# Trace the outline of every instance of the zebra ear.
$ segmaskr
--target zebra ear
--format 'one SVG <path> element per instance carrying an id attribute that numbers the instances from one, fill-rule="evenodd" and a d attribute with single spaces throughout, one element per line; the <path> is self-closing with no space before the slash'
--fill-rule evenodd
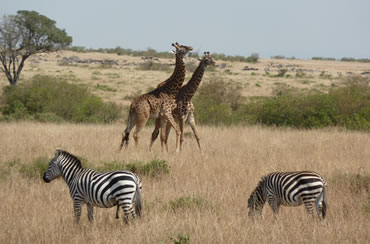
<path id="1" fill-rule="evenodd" d="M 62 150 L 63 149 L 57 148 L 56 147 L 56 151 L 55 156 L 59 156 L 57 155 L 61 154 Z"/>

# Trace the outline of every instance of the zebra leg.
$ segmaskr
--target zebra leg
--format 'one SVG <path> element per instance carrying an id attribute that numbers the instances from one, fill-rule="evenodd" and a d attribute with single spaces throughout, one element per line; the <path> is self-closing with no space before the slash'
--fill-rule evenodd
<path id="1" fill-rule="evenodd" d="M 276 217 L 279 212 L 280 205 L 279 204 L 275 197 L 269 197 L 268 200 L 268 202 L 270 206 L 271 207 L 275 217 Z"/>
<path id="2" fill-rule="evenodd" d="M 87 204 L 88 219 L 91 223 L 92 221 L 93 223 L 94 217 L 93 205 L 90 203 Z"/>
<path id="3" fill-rule="evenodd" d="M 313 208 L 314 202 L 312 201 L 304 201 L 304 205 L 306 210 L 308 214 L 312 216 L 313 219 L 314 217 Z"/>
<path id="4" fill-rule="evenodd" d="M 124 212 L 124 216 L 123 220 L 125 224 L 126 224 L 130 223 L 128 222 L 130 214 L 133 218 L 137 218 L 136 217 L 135 209 L 133 208 L 133 204 L 124 203 L 122 206 Z"/>
<path id="5" fill-rule="evenodd" d="M 119 213 L 120 205 L 117 204 L 116 214 L 115 218 L 118 219 L 119 219 Z"/>
<path id="6" fill-rule="evenodd" d="M 80 201 L 76 201 L 75 199 L 74 204 L 74 211 L 76 222 L 77 223 L 81 222 L 80 221 L 81 212 L 82 202 Z"/>

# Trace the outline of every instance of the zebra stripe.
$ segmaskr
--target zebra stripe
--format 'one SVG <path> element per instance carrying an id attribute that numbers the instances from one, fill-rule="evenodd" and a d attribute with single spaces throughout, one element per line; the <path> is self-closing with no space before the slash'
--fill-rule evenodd
<path id="1" fill-rule="evenodd" d="M 301 171 L 297 172 L 277 172 L 271 173 L 263 177 L 253 192 L 252 192 L 248 201 L 249 216 L 259 216 L 262 214 L 262 210 L 265 203 L 267 201 L 275 214 L 278 214 L 280 205 L 287 206 L 297 206 L 304 204 L 306 210 L 310 215 L 314 216 L 313 209 L 315 205 L 319 218 L 321 219 L 325 218 L 327 205 L 326 198 L 327 184 L 323 177 L 312 171 Z"/>
<path id="2" fill-rule="evenodd" d="M 84 203 L 87 203 L 89 221 L 93 221 L 93 207 L 109 208 L 117 205 L 117 213 L 121 206 L 125 215 L 124 220 L 127 224 L 130 215 L 134 218 L 140 216 L 141 208 L 141 191 L 142 187 L 140 179 L 134 173 L 127 171 L 115 171 L 99 173 L 91 169 L 87 169 L 83 168 L 79 159 L 73 155 L 57 148 L 55 156 L 50 162 L 48 168 L 44 174 L 43 179 L 47 184 L 59 176 L 62 176 L 69 187 L 71 196 L 74 203 L 74 209 L 76 221 L 79 222 L 81 214 L 81 208 Z"/>

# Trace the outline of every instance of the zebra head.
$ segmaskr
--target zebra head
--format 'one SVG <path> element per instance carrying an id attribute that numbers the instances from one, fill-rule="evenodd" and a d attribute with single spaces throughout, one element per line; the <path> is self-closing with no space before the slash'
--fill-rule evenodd
<path id="1" fill-rule="evenodd" d="M 62 174 L 61 169 L 59 157 L 62 153 L 62 151 L 61 149 L 57 149 L 54 158 L 49 162 L 49 166 L 47 170 L 46 170 L 44 174 L 43 179 L 46 183 L 48 183 Z"/>
<path id="2" fill-rule="evenodd" d="M 248 212 L 249 217 L 253 217 L 258 216 L 256 217 L 262 216 L 262 211 L 264 204 L 266 201 L 265 195 L 263 191 L 263 189 L 264 189 L 260 181 L 260 183 L 257 187 L 252 193 L 249 199 L 248 198 L 248 202 L 249 214 Z"/>

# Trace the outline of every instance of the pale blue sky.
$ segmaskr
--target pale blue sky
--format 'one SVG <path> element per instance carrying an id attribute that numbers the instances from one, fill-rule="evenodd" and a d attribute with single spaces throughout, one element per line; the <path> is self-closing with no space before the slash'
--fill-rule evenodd
<path id="1" fill-rule="evenodd" d="M 315 56 L 340 58 L 344 57 L 363 58 L 370 58 L 370 0 L 312 0 L 308 1 L 294 0 L 222 0 L 188 0 L 184 1 L 164 0 L 140 1 L 108 0 L 0 0 L 0 16 L 11 14 L 16 14 L 16 10 L 34 10 L 56 21 L 58 27 L 66 30 L 73 38 L 73 45 L 94 48 L 112 48 L 119 46 L 136 50 L 144 50 L 149 47 L 153 48 L 158 51 L 171 51 L 171 43 L 176 41 L 182 44 L 193 46 L 195 51 L 207 51 L 227 54 L 249 56 L 253 51 L 266 58 L 276 55 L 283 55 L 287 57 L 308 58 Z"/>

